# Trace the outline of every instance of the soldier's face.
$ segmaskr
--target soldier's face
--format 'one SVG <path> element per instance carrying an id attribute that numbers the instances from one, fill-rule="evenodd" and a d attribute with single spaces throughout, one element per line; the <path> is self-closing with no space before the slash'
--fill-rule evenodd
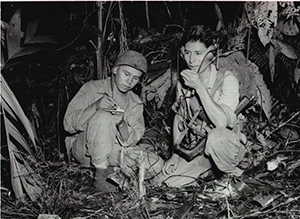
<path id="1" fill-rule="evenodd" d="M 117 87 L 122 93 L 125 93 L 129 91 L 134 88 L 139 81 L 142 75 L 142 72 L 136 69 L 129 66 L 123 65 L 116 67 L 113 72 L 115 75 L 114 79 Z"/>
<path id="2" fill-rule="evenodd" d="M 208 50 L 208 49 L 203 42 L 198 41 L 192 42 L 190 41 L 185 44 L 186 45 L 181 47 L 181 54 L 182 56 L 185 60 L 189 68 L 194 71 L 197 72 L 201 63 L 205 56 Z M 210 61 L 208 57 L 207 57 L 203 63 L 202 65 L 204 66 Z"/>

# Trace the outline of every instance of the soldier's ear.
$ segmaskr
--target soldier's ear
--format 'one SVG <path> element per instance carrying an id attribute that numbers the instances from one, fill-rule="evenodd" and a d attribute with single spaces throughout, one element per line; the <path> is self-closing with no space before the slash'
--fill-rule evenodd
<path id="1" fill-rule="evenodd" d="M 180 48 L 180 55 L 183 59 L 184 57 L 184 48 L 186 47 L 182 46 Z"/>
<path id="2" fill-rule="evenodd" d="M 116 74 L 119 67 L 117 66 L 113 68 L 112 71 L 113 74 Z"/>

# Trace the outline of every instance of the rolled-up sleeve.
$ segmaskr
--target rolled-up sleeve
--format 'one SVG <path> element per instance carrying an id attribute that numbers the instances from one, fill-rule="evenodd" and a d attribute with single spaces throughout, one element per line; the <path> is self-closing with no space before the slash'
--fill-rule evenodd
<path id="1" fill-rule="evenodd" d="M 223 109 L 227 116 L 228 121 L 228 125 L 229 127 L 233 127 L 236 123 L 237 119 L 237 117 L 234 112 L 238 104 L 239 100 L 239 83 L 237 78 L 233 75 L 229 75 L 223 80 L 222 90 L 219 98 L 218 103 L 222 109 Z"/>
<path id="2" fill-rule="evenodd" d="M 129 137 L 125 143 L 124 141 L 124 145 L 129 146 L 135 145 L 141 139 L 144 134 L 145 130 L 145 126 L 143 114 L 143 105 L 141 104 L 139 104 L 132 108 L 132 109 L 128 116 L 128 118 L 125 118 L 126 123 L 127 122 L 129 134 Z"/>
<path id="3" fill-rule="evenodd" d="M 84 84 L 81 88 L 71 101 L 68 106 L 64 117 L 64 122 L 63 122 L 65 130 L 71 134 L 84 130 L 84 127 L 80 127 L 79 123 L 81 116 L 83 112 L 91 103 L 90 97 L 87 93 L 88 87 L 88 83 Z"/>

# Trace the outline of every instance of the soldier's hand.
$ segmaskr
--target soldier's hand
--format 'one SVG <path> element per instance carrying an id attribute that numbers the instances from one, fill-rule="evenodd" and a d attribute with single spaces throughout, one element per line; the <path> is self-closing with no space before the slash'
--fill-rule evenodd
<path id="1" fill-rule="evenodd" d="M 96 107 L 97 111 L 99 109 L 105 110 L 109 110 L 116 109 L 117 107 L 115 100 L 113 98 L 106 94 L 104 94 L 101 98 L 94 103 Z"/>
<path id="2" fill-rule="evenodd" d="M 199 75 L 199 74 L 192 70 L 186 69 L 184 70 L 180 73 L 184 81 L 184 82 L 187 86 L 192 88 L 195 89 L 200 85 L 203 84 Z"/>
<path id="3" fill-rule="evenodd" d="M 177 154 L 173 154 L 171 158 L 168 160 L 166 162 L 163 168 L 164 173 L 168 175 L 174 173 L 177 169 L 179 162 L 179 156 Z"/>

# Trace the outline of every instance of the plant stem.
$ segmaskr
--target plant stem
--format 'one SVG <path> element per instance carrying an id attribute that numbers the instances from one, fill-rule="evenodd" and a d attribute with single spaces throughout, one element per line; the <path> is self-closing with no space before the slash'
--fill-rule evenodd
<path id="1" fill-rule="evenodd" d="M 102 68 L 102 37 L 105 37 L 103 36 L 98 36 L 97 41 L 97 43 L 98 41 L 96 54 L 97 58 L 97 79 L 102 79 L 104 78 Z M 97 1 L 96 3 L 99 9 L 98 12 L 98 27 L 99 29 L 103 34 L 102 29 L 103 31 L 102 24 L 102 3 L 101 1 Z"/>

